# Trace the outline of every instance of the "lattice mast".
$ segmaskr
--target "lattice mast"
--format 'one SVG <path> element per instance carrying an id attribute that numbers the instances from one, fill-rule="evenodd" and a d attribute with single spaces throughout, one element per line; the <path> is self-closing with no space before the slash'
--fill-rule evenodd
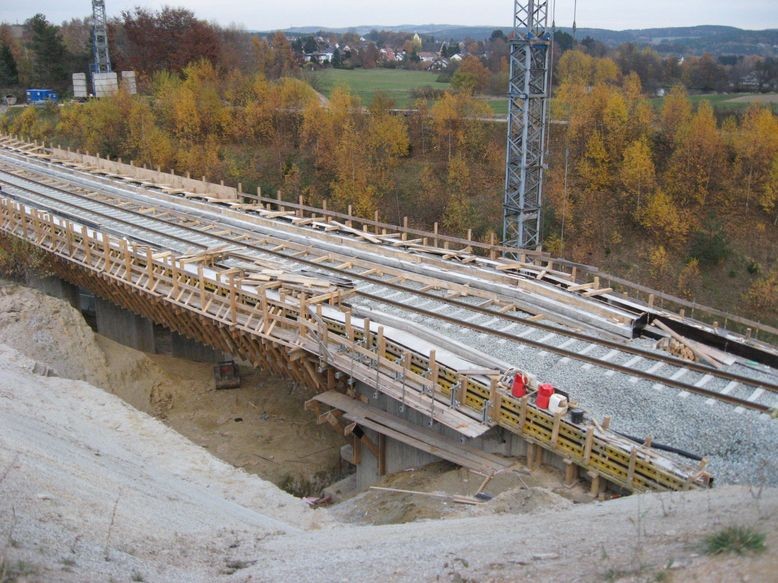
<path id="1" fill-rule="evenodd" d="M 510 45 L 510 61 L 509 96 L 503 238 L 505 246 L 532 249 L 540 244 L 541 211 L 544 157 L 549 78 L 549 57 L 551 53 L 552 36 L 548 30 L 548 2 L 544 0 L 514 0 L 514 30 Z"/>
<path id="2" fill-rule="evenodd" d="M 92 73 L 108 73 L 112 71 L 109 53 L 107 24 L 104 0 L 92 0 L 93 18 L 93 54 Z"/>

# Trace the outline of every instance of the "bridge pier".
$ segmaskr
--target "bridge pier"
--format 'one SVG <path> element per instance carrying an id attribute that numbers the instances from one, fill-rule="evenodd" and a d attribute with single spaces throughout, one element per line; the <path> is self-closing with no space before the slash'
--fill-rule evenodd
<path id="1" fill-rule="evenodd" d="M 98 333 L 124 345 L 141 351 L 155 353 L 154 330 L 153 323 L 149 320 L 117 306 L 97 296 L 95 306 L 97 329 Z"/>
<path id="2" fill-rule="evenodd" d="M 56 276 L 42 276 L 35 274 L 28 274 L 26 278 L 26 283 L 28 286 L 38 290 L 50 296 L 64 300 L 77 309 L 80 309 L 80 293 L 78 287 L 63 280 Z"/>
<path id="3" fill-rule="evenodd" d="M 171 352 L 172 356 L 197 362 L 214 363 L 231 357 L 208 346 L 189 339 L 177 333 L 171 332 Z"/>

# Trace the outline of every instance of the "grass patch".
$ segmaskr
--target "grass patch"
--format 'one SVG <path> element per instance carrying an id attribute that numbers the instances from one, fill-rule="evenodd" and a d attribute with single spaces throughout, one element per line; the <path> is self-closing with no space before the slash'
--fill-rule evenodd
<path id="1" fill-rule="evenodd" d="M 314 74 L 323 93 L 329 97 L 334 89 L 339 86 L 348 87 L 352 93 L 359 96 L 364 104 L 368 105 L 371 101 L 375 92 L 380 91 L 384 93 L 394 100 L 397 108 L 408 108 L 412 106 L 411 90 L 427 86 L 444 90 L 449 88 L 449 83 L 437 83 L 438 73 L 422 71 L 411 71 L 395 69 L 361 69 L 349 70 L 332 68 L 315 72 Z"/>
<path id="2" fill-rule="evenodd" d="M 450 88 L 449 82 L 438 82 L 439 72 L 413 71 L 397 69 L 356 69 L 352 70 L 331 68 L 313 72 L 316 86 L 320 88 L 322 93 L 329 97 L 334 89 L 339 86 L 348 87 L 352 94 L 358 95 L 364 105 L 369 105 L 375 93 L 379 91 L 390 97 L 395 103 L 395 107 L 402 109 L 412 108 L 415 100 L 412 95 L 412 91 L 427 87 L 437 90 L 445 91 Z M 507 116 L 507 98 L 484 97 L 496 116 Z"/>
<path id="3" fill-rule="evenodd" d="M 37 573 L 36 568 L 31 564 L 21 560 L 15 561 L 8 560 L 3 557 L 0 557 L 0 583 L 14 583 L 21 580 L 27 581 L 28 577 Z"/>
<path id="4" fill-rule="evenodd" d="M 730 527 L 708 536 L 705 540 L 705 552 L 712 555 L 730 553 L 741 555 L 751 552 L 758 553 L 765 550 L 765 535 L 749 527 L 734 526 Z"/>

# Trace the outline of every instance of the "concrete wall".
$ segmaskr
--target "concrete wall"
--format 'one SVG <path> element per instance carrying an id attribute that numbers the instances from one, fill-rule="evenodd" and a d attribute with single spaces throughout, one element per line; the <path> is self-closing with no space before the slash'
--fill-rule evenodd
<path id="1" fill-rule="evenodd" d="M 38 290 L 43 292 L 48 295 L 64 300 L 77 309 L 80 309 L 79 292 L 79 288 L 65 281 L 54 276 L 42 277 L 32 274 L 26 278 L 27 285 Z"/>
<path id="2" fill-rule="evenodd" d="M 153 323 L 149 320 L 117 306 L 98 297 L 96 301 L 96 312 L 97 332 L 122 344 L 141 351 L 153 353 L 155 351 Z"/>
<path id="3" fill-rule="evenodd" d="M 172 356 L 198 362 L 211 363 L 215 363 L 229 358 L 228 356 L 205 345 L 189 339 L 174 332 L 171 332 L 171 352 Z"/>

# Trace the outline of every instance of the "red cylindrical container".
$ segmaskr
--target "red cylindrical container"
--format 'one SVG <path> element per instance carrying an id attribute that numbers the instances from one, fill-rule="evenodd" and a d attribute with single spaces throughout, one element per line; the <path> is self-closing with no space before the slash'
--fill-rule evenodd
<path id="1" fill-rule="evenodd" d="M 554 387 L 550 384 L 541 384 L 538 389 L 536 400 L 536 404 L 539 408 L 548 409 L 550 397 L 554 394 Z"/>
<path id="2" fill-rule="evenodd" d="M 524 378 L 521 373 L 516 373 L 513 380 L 511 391 L 512 396 L 519 398 L 524 396 L 526 393 L 526 383 Z"/>

